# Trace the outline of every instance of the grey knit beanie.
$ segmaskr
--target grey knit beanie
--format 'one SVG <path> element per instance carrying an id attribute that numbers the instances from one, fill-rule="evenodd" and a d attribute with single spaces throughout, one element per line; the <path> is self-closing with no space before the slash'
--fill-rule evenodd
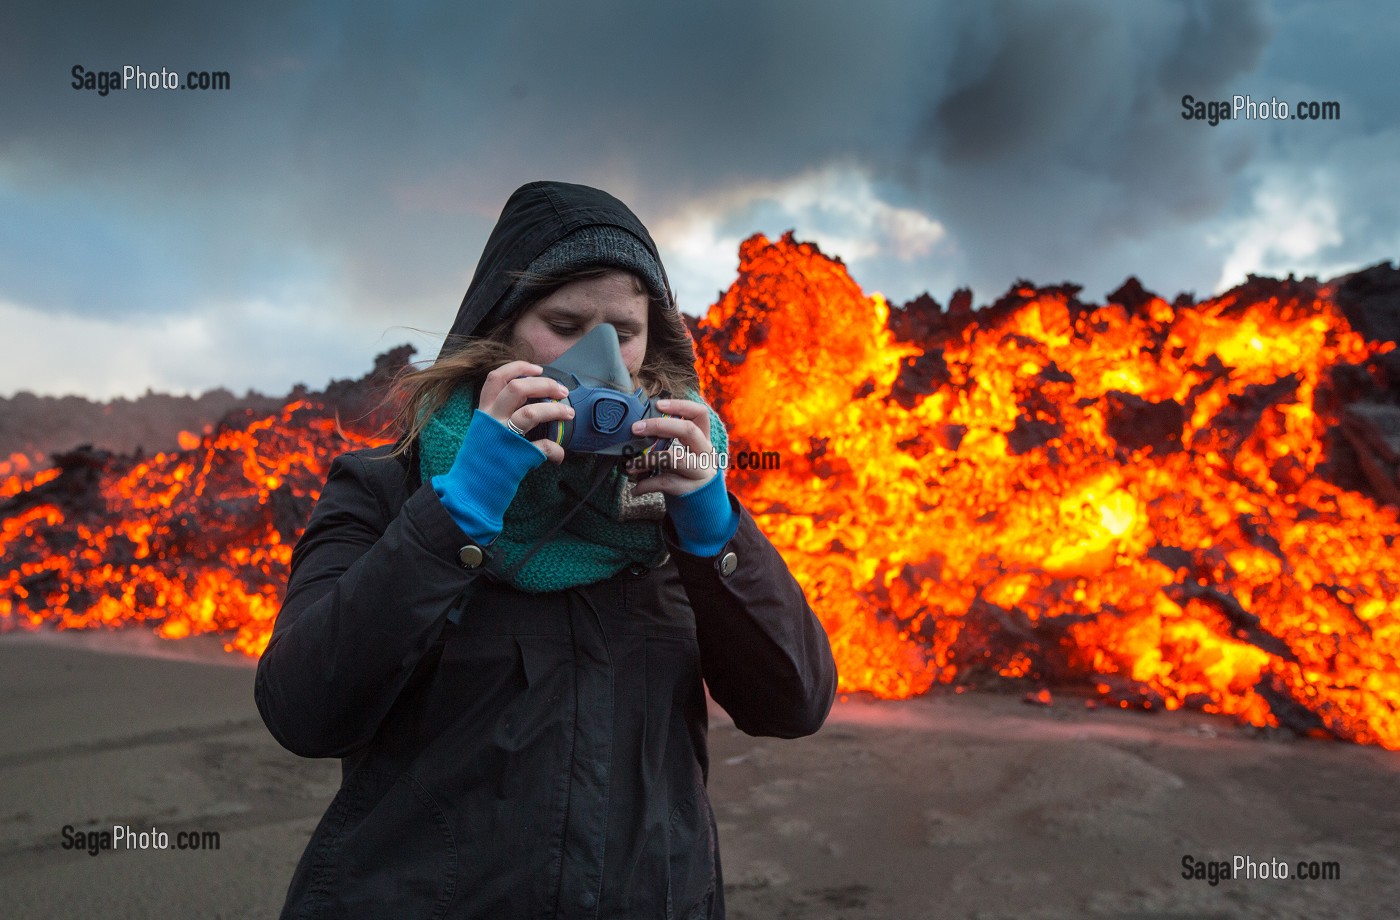
<path id="1" fill-rule="evenodd" d="M 532 261 L 526 270 L 526 274 L 549 277 L 584 268 L 607 267 L 629 271 L 642 279 L 651 297 L 669 301 L 669 290 L 661 267 L 641 240 L 623 228 L 604 224 L 596 224 L 583 227 L 561 238 Z M 524 295 L 519 284 L 515 284 L 486 318 L 483 326 L 491 328 L 508 321 L 523 307 Z"/>

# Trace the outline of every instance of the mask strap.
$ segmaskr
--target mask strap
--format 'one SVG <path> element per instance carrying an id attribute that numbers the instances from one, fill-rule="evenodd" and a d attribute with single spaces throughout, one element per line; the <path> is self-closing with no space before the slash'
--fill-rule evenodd
<path id="1" fill-rule="evenodd" d="M 488 563 L 485 574 L 489 575 L 493 580 L 503 582 L 516 573 L 585 506 L 593 495 L 619 464 L 602 464 L 595 474 L 586 492 L 576 505 L 543 535 L 534 542 L 519 561 L 509 568 L 499 572 Z M 478 578 L 469 583 L 453 602 L 453 608 L 448 617 L 448 621 L 459 626 L 465 616 L 465 608 L 481 583 Z"/>
<path id="2" fill-rule="evenodd" d="M 586 491 L 577 504 L 531 545 L 526 552 L 514 565 L 503 571 L 491 571 L 492 575 L 501 581 L 506 581 L 521 570 L 546 543 L 550 540 L 581 510 L 585 507 L 593 496 L 619 464 L 600 464 Z"/>

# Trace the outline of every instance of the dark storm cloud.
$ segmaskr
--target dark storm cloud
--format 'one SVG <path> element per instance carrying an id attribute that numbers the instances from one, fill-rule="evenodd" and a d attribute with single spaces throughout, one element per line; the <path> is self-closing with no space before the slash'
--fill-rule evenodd
<path id="1" fill-rule="evenodd" d="M 309 11 L 289 11 L 271 3 L 203 8 L 177 3 L 107 5 L 59 3 L 12 4 L 4 15 L 5 54 L 0 55 L 0 124 L 0 297 L 53 310 L 106 315 L 188 310 L 193 299 L 246 297 L 261 282 L 301 267 L 318 249 L 316 241 L 286 237 L 289 216 L 298 210 L 295 178 L 287 167 L 285 144 L 295 131 L 297 83 L 273 84 L 314 36 Z M 127 91 L 107 94 L 72 89 L 72 66 L 103 72 L 129 65 L 144 69 L 231 71 L 235 89 L 227 93 Z"/>
<path id="2" fill-rule="evenodd" d="M 1229 245 L 1206 238 L 1255 206 L 1278 161 L 1287 164 L 1302 135 L 1183 122 L 1179 98 L 1308 87 L 1333 99 L 1362 81 L 1368 64 L 1347 59 L 1346 38 L 1385 30 L 1357 11 L 1329 14 L 1306 4 L 993 0 L 987 3 L 772 3 L 536 2 L 508 4 L 241 4 L 196 9 L 183 1 L 114 6 L 25 3 L 1 13 L 0 299 L 69 313 L 156 313 L 237 300 L 276 300 L 276 291 L 304 286 L 364 323 L 445 325 L 502 201 L 519 182 L 549 176 L 602 185 L 621 194 L 649 223 L 684 214 L 738 189 L 778 185 L 836 164 L 866 174 L 886 204 L 919 212 L 946 227 L 948 242 L 922 265 L 891 255 L 865 259 L 863 283 L 911 296 L 920 275 L 932 286 L 971 283 L 984 300 L 1018 277 L 1085 282 L 1095 296 L 1134 270 L 1151 282 L 1208 288 L 1218 279 Z M 106 98 L 68 87 L 73 66 L 228 70 L 234 85 L 229 93 L 129 93 Z M 1367 162 L 1377 143 L 1336 144 L 1349 131 L 1387 129 L 1359 111 L 1352 120 L 1313 133 L 1308 156 L 1323 159 L 1341 149 L 1376 178 L 1387 176 L 1394 155 Z M 1332 248 L 1347 252 L 1354 228 L 1389 223 L 1377 212 L 1348 218 Z M 1316 35 L 1329 51 L 1334 87 L 1309 44 Z M 753 201 L 730 212 L 780 215 Z M 1377 105 L 1394 92 L 1365 89 Z M 1336 193 L 1364 208 L 1368 195 Z M 1276 55 L 1285 43 L 1299 64 Z"/>
<path id="3" fill-rule="evenodd" d="M 1131 4 L 1081 3 L 1050 5 L 999 3 L 987 7 L 977 40 L 964 46 L 957 57 L 957 83 L 931 108 L 906 170 L 918 176 L 916 195 L 958 233 L 972 278 L 1017 275 L 1047 281 L 1112 282 L 1102 274 L 1106 249 L 1165 232 L 1223 207 L 1256 139 L 1206 131 L 1179 118 L 1182 95 L 1216 100 L 1256 64 L 1270 32 L 1255 4 Z"/>
<path id="4" fill-rule="evenodd" d="M 15 129 L 6 150 L 41 181 L 94 185 L 210 238 L 218 252 L 235 263 L 254 264 L 219 228 L 294 230 L 310 242 L 352 254 L 349 270 L 378 297 L 402 292 L 404 251 L 416 276 L 444 258 L 465 259 L 462 213 L 487 220 L 513 184 L 539 175 L 610 176 L 660 212 L 731 181 L 781 178 L 838 158 L 855 159 L 905 179 L 909 202 L 934 212 L 950 208 L 958 232 L 1002 235 L 1015 214 L 1027 245 L 1069 208 L 1089 212 L 1083 236 L 1124 231 L 1145 197 L 1188 212 L 1213 196 L 1226 164 L 1206 162 L 1204 135 L 1189 136 L 1168 119 L 1183 90 L 1207 94 L 1253 64 L 1267 32 L 1250 4 L 995 3 L 978 7 L 902 3 L 881 5 L 617 2 L 608 4 L 531 3 L 449 7 L 243 5 L 193 13 L 186 3 L 101 7 L 66 13 L 36 4 L 17 14 L 23 52 L 9 67 L 31 90 L 6 104 Z M 140 65 L 229 69 L 237 86 L 228 96 L 182 94 L 104 100 L 71 91 L 62 75 L 72 61 L 93 68 Z M 1061 224 L 1056 258 L 1082 241 Z"/>
<path id="5" fill-rule="evenodd" d="M 72 10 L 34 4 L 12 14 L 21 54 L 9 59 L 5 75 L 20 91 L 6 96 L 3 113 L 11 129 L 3 150 L 9 173 L 28 197 L 73 190 L 196 243 L 191 272 L 220 294 L 260 267 L 256 241 L 280 237 L 372 301 L 421 295 L 433 287 L 431 271 L 456 266 L 454 285 L 470 272 L 476 245 L 510 188 L 527 179 L 555 176 L 608 183 L 639 198 L 639 209 L 657 215 L 733 180 L 779 179 L 835 157 L 860 157 L 873 145 L 902 142 L 941 81 L 938 63 L 955 46 L 958 14 L 913 3 L 859 10 L 852 4 L 697 4 L 678 6 L 627 2 L 606 4 L 529 3 L 435 8 L 243 6 L 196 14 L 179 3 Z M 123 66 L 228 69 L 236 85 L 229 94 L 155 94 L 105 98 L 69 89 L 67 71 L 74 62 L 96 70 Z M 122 228 L 102 223 L 99 206 L 94 227 L 72 234 L 50 260 L 89 266 L 110 258 L 106 241 Z M 44 299 L 73 311 L 101 301 L 75 294 L 73 278 Z M 118 296 L 124 309 L 160 309 L 165 296 Z M 12 218 L 1 224 L 8 239 L 24 232 Z"/>

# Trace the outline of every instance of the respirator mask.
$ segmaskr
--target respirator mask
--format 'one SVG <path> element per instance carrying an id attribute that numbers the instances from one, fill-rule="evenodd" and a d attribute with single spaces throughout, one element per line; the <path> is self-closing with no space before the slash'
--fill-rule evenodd
<path id="1" fill-rule="evenodd" d="M 617 331 L 611 324 L 601 323 L 592 329 L 553 362 L 544 366 L 542 375 L 562 383 L 569 390 L 566 400 L 574 410 L 574 418 L 540 424 L 525 434 L 528 440 L 546 439 L 559 444 L 565 451 L 624 457 L 638 457 L 653 451 L 665 451 L 670 445 L 670 439 L 638 438 L 631 433 L 631 425 L 640 420 L 665 416 L 641 387 L 633 388 L 632 378 L 623 361 Z"/>

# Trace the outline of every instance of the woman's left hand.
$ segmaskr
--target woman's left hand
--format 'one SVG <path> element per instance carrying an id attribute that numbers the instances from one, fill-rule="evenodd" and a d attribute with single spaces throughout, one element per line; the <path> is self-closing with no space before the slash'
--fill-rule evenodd
<path id="1" fill-rule="evenodd" d="M 629 465 L 629 475 L 638 476 L 653 473 L 637 482 L 632 490 L 635 495 L 657 492 L 678 496 L 693 492 L 705 485 L 719 473 L 719 458 L 710 439 L 710 413 L 704 404 L 690 400 L 662 399 L 657 402 L 657 408 L 669 417 L 647 419 L 633 424 L 632 431 L 637 437 L 671 438 L 672 443 L 669 449 L 658 456 L 654 452 L 634 459 Z"/>

